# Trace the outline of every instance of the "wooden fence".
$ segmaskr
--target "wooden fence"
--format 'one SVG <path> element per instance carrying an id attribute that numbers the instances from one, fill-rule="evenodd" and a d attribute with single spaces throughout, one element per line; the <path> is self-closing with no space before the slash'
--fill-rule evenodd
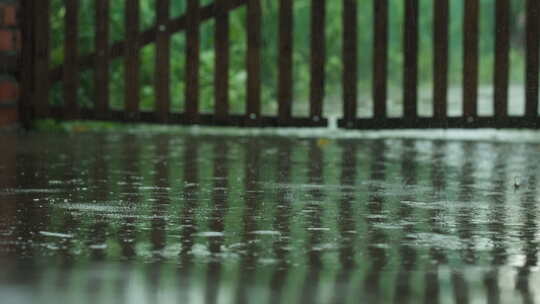
<path id="1" fill-rule="evenodd" d="M 23 55 L 22 76 L 24 118 L 30 120 L 38 118 L 89 119 L 161 123 L 248 126 L 289 126 L 304 127 L 327 126 L 327 121 L 322 114 L 325 97 L 325 8 L 333 2 L 322 0 L 311 0 L 310 77 L 308 117 L 296 117 L 292 115 L 293 97 L 293 0 L 279 0 L 277 111 L 276 116 L 263 116 L 261 109 L 261 23 L 262 12 L 260 0 L 219 0 L 202 7 L 198 0 L 187 0 L 186 14 L 175 18 L 170 18 L 170 0 L 156 0 L 156 24 L 148 30 L 140 31 L 140 0 L 125 0 L 125 39 L 109 44 L 109 0 L 95 0 L 95 53 L 81 55 L 78 49 L 79 25 L 79 0 L 65 1 L 65 29 L 64 62 L 59 66 L 50 67 L 50 0 L 24 0 L 23 5 Z M 372 85 L 373 118 L 358 118 L 358 21 L 356 0 L 343 0 L 343 68 L 342 75 L 343 117 L 337 122 L 341 128 L 445 128 L 460 127 L 535 128 L 539 127 L 538 100 L 540 37 L 540 3 L 535 0 L 526 0 L 526 46 L 525 115 L 512 117 L 508 113 L 510 0 L 494 0 L 495 12 L 494 115 L 488 117 L 478 115 L 479 41 L 479 0 L 464 0 L 463 37 L 463 101 L 462 116 L 448 116 L 449 0 L 433 1 L 433 115 L 429 117 L 420 116 L 418 112 L 419 0 L 393 0 L 405 2 L 403 37 L 403 116 L 398 118 L 388 116 L 388 78 L 389 0 L 374 0 Z M 229 13 L 240 6 L 246 6 L 247 30 L 246 69 L 247 73 L 245 111 L 243 115 L 231 114 L 229 110 L 229 68 L 230 62 Z M 213 19 L 215 24 L 214 108 L 212 114 L 200 113 L 199 71 L 200 53 L 200 24 Z M 184 113 L 171 113 L 171 35 L 184 30 L 186 37 L 186 48 Z M 155 109 L 150 112 L 140 110 L 139 76 L 141 48 L 153 43 L 156 51 L 155 78 Z M 121 56 L 124 60 L 124 110 L 111 110 L 109 102 L 110 79 L 109 67 L 112 60 Z M 77 101 L 80 73 L 88 69 L 94 69 L 94 105 L 90 108 L 81 107 Z M 62 81 L 64 106 L 51 106 L 48 98 L 51 85 Z"/>

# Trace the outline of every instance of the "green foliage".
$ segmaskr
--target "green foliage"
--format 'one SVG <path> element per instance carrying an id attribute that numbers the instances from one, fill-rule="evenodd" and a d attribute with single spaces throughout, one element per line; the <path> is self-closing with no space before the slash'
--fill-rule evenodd
<path id="1" fill-rule="evenodd" d="M 263 112 L 274 113 L 277 109 L 276 96 L 277 80 L 279 0 L 261 0 L 263 12 L 262 29 L 262 75 Z M 310 0 L 294 0 L 294 71 L 294 81 L 295 107 L 302 107 L 309 95 L 310 21 Z M 245 61 L 246 43 L 246 7 L 241 7 L 230 13 L 230 90 L 231 112 L 242 113 L 245 107 L 246 81 Z M 342 1 L 327 1 L 326 38 L 327 48 L 326 81 L 326 93 L 329 98 L 339 98 L 341 88 L 342 58 Z M 358 81 L 362 98 L 369 98 L 371 84 L 373 32 L 373 0 L 358 0 L 358 21 L 359 29 L 358 44 Z M 205 21 L 201 28 L 200 99 L 202 112 L 211 112 L 213 108 L 214 56 L 214 21 Z M 402 52 L 403 0 L 390 0 L 389 25 L 389 80 L 391 89 L 400 87 L 402 80 L 403 57 Z M 479 43 L 480 59 L 480 80 L 482 84 L 490 84 L 493 76 L 494 20 L 494 0 L 480 0 L 480 39 Z M 419 78 L 421 86 L 430 86 L 432 79 L 432 38 L 433 0 L 420 0 L 419 37 Z M 184 99 L 185 33 L 181 32 L 172 35 L 171 52 L 171 100 L 173 112 L 182 112 Z M 511 1 L 511 20 L 512 46 L 510 55 L 511 61 L 511 81 L 523 82 L 524 0 Z M 449 78 L 452 85 L 460 85 L 461 76 L 463 1 L 450 1 L 450 63 Z M 141 49 L 140 91 L 142 109 L 152 109 L 154 105 L 154 85 L 155 51 L 152 44 Z M 63 62 L 64 22 L 65 13 L 64 0 L 52 0 L 52 14 L 51 18 L 52 36 L 51 65 L 56 66 Z M 80 0 L 80 39 L 79 50 L 81 55 L 94 52 L 94 14 L 94 0 Z M 124 103 L 124 73 L 122 58 L 112 61 L 110 70 L 111 88 L 111 107 L 121 109 Z M 124 22 L 125 1 L 110 1 L 110 44 L 123 39 L 125 33 Z M 93 104 L 93 72 L 89 70 L 81 73 L 80 103 L 90 108 Z M 155 0 L 141 2 L 141 31 L 151 27 L 155 22 Z M 184 14 L 187 1 L 171 1 L 171 18 Z M 51 89 L 53 103 L 62 104 L 61 83 Z M 201 5 L 208 5 L 213 0 L 204 0 Z"/>

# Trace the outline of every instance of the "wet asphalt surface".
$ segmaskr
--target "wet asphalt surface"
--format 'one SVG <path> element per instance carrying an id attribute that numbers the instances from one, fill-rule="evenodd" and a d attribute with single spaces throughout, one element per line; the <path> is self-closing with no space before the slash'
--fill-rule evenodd
<path id="1" fill-rule="evenodd" d="M 82 134 L 38 133 L 22 135 L 0 134 L 0 303 L 371 303 L 540 303 L 540 270 L 538 264 L 540 212 L 539 181 L 540 144 L 447 140 L 294 138 L 274 136 L 222 136 L 175 134 L 86 133 Z"/>

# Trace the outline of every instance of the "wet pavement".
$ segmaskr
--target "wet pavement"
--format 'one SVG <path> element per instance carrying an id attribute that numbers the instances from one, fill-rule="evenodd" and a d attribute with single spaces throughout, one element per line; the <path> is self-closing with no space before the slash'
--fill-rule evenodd
<path id="1" fill-rule="evenodd" d="M 38 133 L 24 135 L 0 134 L 0 303 L 491 303 L 540 303 L 540 271 L 538 263 L 540 232 L 539 168 L 540 147 L 539 143 L 413 139 L 291 138 L 275 136 L 234 136 L 173 134 L 86 133 L 82 134 Z"/>

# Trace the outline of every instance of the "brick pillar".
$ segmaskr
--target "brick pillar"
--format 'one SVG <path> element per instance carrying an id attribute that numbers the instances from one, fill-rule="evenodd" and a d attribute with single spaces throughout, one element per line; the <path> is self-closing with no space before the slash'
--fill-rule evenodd
<path id="1" fill-rule="evenodd" d="M 21 48 L 21 35 L 19 27 L 18 13 L 19 9 L 19 0 L 0 0 L 0 127 L 12 126 L 17 124 L 18 120 L 18 107 L 17 103 L 19 99 L 18 70 L 18 64 L 19 60 L 18 55 Z"/>

